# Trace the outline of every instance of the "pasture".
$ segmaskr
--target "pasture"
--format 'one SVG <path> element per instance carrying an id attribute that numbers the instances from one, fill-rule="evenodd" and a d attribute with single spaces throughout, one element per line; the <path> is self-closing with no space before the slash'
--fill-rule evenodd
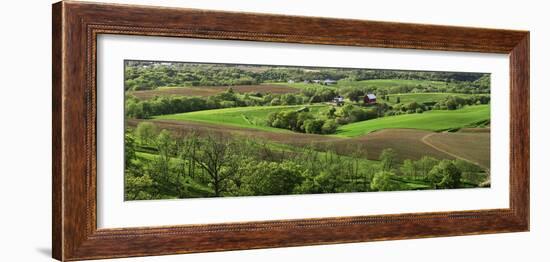
<path id="1" fill-rule="evenodd" d="M 258 129 L 266 131 L 287 133 L 292 131 L 284 129 L 275 128 L 267 126 L 266 121 L 269 114 L 283 110 L 296 110 L 304 107 L 306 105 L 295 105 L 291 106 L 262 106 L 244 107 L 228 108 L 212 110 L 196 111 L 194 112 L 157 116 L 153 119 L 166 120 L 182 120 L 202 122 L 248 128 Z M 311 112 L 315 112 L 328 106 L 323 104 L 316 105 L 307 105 Z"/>
<path id="2" fill-rule="evenodd" d="M 380 100 L 392 105 L 401 104 L 406 104 L 414 102 L 421 104 L 428 103 L 435 103 L 441 101 L 450 96 L 466 98 L 473 96 L 469 94 L 445 93 L 406 93 L 402 94 L 394 94 L 388 95 L 388 100 Z M 401 102 L 397 103 L 397 99 L 399 97 L 400 101 Z"/>
<path id="3" fill-rule="evenodd" d="M 344 87 L 358 87 L 363 86 L 370 87 L 385 88 L 385 89 L 403 86 L 426 86 L 435 88 L 444 87 L 448 86 L 453 84 L 440 81 L 417 80 L 409 79 L 371 79 L 373 80 L 351 81 L 339 81 L 337 86 Z"/>
<path id="4" fill-rule="evenodd" d="M 454 129 L 458 129 L 484 121 L 490 120 L 490 109 L 488 105 L 477 105 L 475 106 L 469 106 L 456 110 L 434 110 L 419 114 L 410 114 L 386 117 L 352 123 L 339 127 L 336 136 L 347 137 L 354 137 L 364 135 L 377 130 L 392 128 L 405 128 L 435 131 L 441 131 Z"/>

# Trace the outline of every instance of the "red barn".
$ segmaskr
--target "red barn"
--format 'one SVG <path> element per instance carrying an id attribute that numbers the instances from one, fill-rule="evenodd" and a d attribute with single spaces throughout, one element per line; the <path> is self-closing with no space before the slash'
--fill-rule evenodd
<path id="1" fill-rule="evenodd" d="M 364 103 L 367 104 L 375 104 L 376 102 L 376 96 L 373 94 L 368 94 L 364 96 Z"/>

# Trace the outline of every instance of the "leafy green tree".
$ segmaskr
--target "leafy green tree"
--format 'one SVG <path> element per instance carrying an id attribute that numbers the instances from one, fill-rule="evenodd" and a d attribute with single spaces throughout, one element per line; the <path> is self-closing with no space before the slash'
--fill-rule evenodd
<path id="1" fill-rule="evenodd" d="M 318 134 L 322 133 L 322 128 L 324 124 L 324 121 L 319 119 L 309 119 L 305 121 L 304 122 L 304 129 L 306 133 Z"/>
<path id="2" fill-rule="evenodd" d="M 449 110 L 453 110 L 457 109 L 458 105 L 456 101 L 457 100 L 452 99 L 448 99 L 445 104 L 447 109 Z"/>
<path id="3" fill-rule="evenodd" d="M 454 161 L 453 159 L 453 164 L 460 170 L 464 173 L 466 172 L 471 173 L 478 173 L 483 171 L 484 170 L 480 167 L 474 164 L 464 160 L 459 159 L 455 159 Z"/>
<path id="4" fill-rule="evenodd" d="M 153 123 L 149 122 L 139 122 L 135 130 L 135 134 L 139 139 L 142 144 L 148 144 L 152 142 L 156 135 L 157 135 L 158 131 L 156 127 Z"/>
<path id="5" fill-rule="evenodd" d="M 355 88 L 351 90 L 350 90 L 347 95 L 350 100 L 355 102 L 359 102 L 361 99 L 365 94 L 361 89 Z"/>
<path id="6" fill-rule="evenodd" d="M 124 142 L 125 150 L 124 154 L 125 158 L 125 168 L 128 169 L 132 164 L 133 160 L 134 160 L 136 155 L 135 152 L 136 151 L 135 146 L 135 141 L 134 137 L 130 131 L 131 130 L 127 130 L 125 131 Z"/>
<path id="7" fill-rule="evenodd" d="M 439 102 L 440 106 L 442 109 L 453 110 L 463 107 L 464 105 L 471 104 L 474 102 L 472 101 L 468 102 L 468 101 L 460 97 L 456 96 L 449 96 L 444 99 L 444 100 Z"/>
<path id="8" fill-rule="evenodd" d="M 388 149 L 384 149 L 381 153 L 379 159 L 381 162 L 381 163 L 383 170 L 388 171 L 389 171 L 394 168 L 394 167 L 396 164 L 396 157 L 397 155 L 395 151 L 391 148 L 386 148 Z"/>
<path id="9" fill-rule="evenodd" d="M 419 172 L 418 171 L 417 166 L 413 160 L 406 159 L 408 160 L 404 160 L 404 161 L 400 168 L 401 173 L 406 176 L 415 177 L 417 176 Z"/>
<path id="10" fill-rule="evenodd" d="M 335 120 L 331 119 L 329 119 L 324 122 L 321 128 L 321 133 L 324 134 L 331 134 L 335 133 L 338 127 L 338 125 Z"/>
<path id="11" fill-rule="evenodd" d="M 355 107 L 351 104 L 347 104 L 343 106 L 338 110 L 338 114 L 343 117 L 350 117 Z"/>
<path id="12" fill-rule="evenodd" d="M 414 110 L 414 112 L 417 108 L 421 108 L 420 104 L 419 104 L 416 102 L 412 102 L 406 105 L 406 107 L 407 110 Z"/>
<path id="13" fill-rule="evenodd" d="M 154 199 L 154 195 L 153 193 L 155 190 L 153 181 L 150 176 L 146 174 L 142 176 L 134 176 L 130 174 L 126 173 L 125 176 L 125 200 L 135 200 Z"/>
<path id="14" fill-rule="evenodd" d="M 298 104 L 298 100 L 297 96 L 296 96 L 292 94 L 284 94 L 281 98 L 281 100 L 283 105 L 293 105 Z"/>
<path id="15" fill-rule="evenodd" d="M 315 180 L 315 175 L 311 169 L 305 168 L 302 172 L 302 182 L 294 188 L 294 193 L 299 194 L 311 194 L 322 193 L 321 190 L 319 186 Z"/>
<path id="16" fill-rule="evenodd" d="M 336 116 L 336 108 L 334 106 L 330 106 L 332 107 L 328 107 L 330 108 L 328 109 L 326 114 L 327 118 L 332 119 L 334 119 Z"/>
<path id="17" fill-rule="evenodd" d="M 326 121 L 324 119 L 316 118 L 314 117 L 319 117 L 318 115 L 314 115 L 308 110 L 282 110 L 284 111 L 274 112 L 269 114 L 266 122 L 269 126 L 273 127 L 286 129 L 298 132 L 321 134 L 325 131 L 328 132 L 334 132 L 336 127 L 335 122 L 331 120 L 330 124 L 326 126 L 323 132 L 323 127 Z"/>
<path id="18" fill-rule="evenodd" d="M 173 139 L 172 139 L 169 131 L 163 129 L 154 140 L 154 142 L 157 154 L 150 164 L 148 170 L 156 186 L 159 193 L 164 196 L 179 196 L 183 195 L 181 190 L 185 188 L 182 184 L 181 178 L 177 172 L 174 172 L 172 160 L 173 150 Z"/>
<path id="19" fill-rule="evenodd" d="M 462 171 L 455 166 L 452 161 L 448 160 L 442 160 L 438 165 L 434 166 L 428 175 L 428 179 L 432 184 L 434 188 L 448 189 L 449 188 L 456 188 L 460 187 Z"/>
<path id="20" fill-rule="evenodd" d="M 237 95 L 234 92 L 232 88 L 227 88 L 229 89 L 225 92 L 219 93 L 221 94 L 215 95 L 218 97 L 222 100 L 229 101 L 237 101 L 238 99 Z"/>
<path id="21" fill-rule="evenodd" d="M 436 166 L 439 162 L 440 161 L 432 157 L 427 156 L 423 156 L 420 160 L 414 162 L 414 164 L 417 168 L 418 172 L 420 176 L 428 176 L 428 174 L 432 169 L 435 165 Z"/>
<path id="22" fill-rule="evenodd" d="M 314 181 L 317 186 L 320 193 L 332 193 L 341 192 L 345 191 L 341 188 L 345 185 L 344 175 L 340 165 L 326 165 L 319 173 L 314 179 Z"/>
<path id="23" fill-rule="evenodd" d="M 393 179 L 396 175 L 392 172 L 388 171 L 382 171 L 375 173 L 375 174 L 371 182 L 371 189 L 375 191 L 392 191 L 399 190 L 400 186 L 399 182 L 398 182 Z"/>
<path id="24" fill-rule="evenodd" d="M 246 168 L 249 174 L 243 178 L 243 181 L 245 186 L 243 190 L 249 195 L 285 195 L 294 193 L 295 188 L 301 183 L 302 179 L 300 167 L 296 164 L 290 161 L 286 161 L 281 163 L 261 161 L 263 162 L 252 163 Z"/>
<path id="25" fill-rule="evenodd" d="M 208 183 L 213 190 L 215 196 L 222 196 L 222 195 L 226 188 L 226 182 L 234 173 L 233 167 L 236 167 L 232 163 L 237 155 L 235 152 L 231 151 L 234 145 L 222 137 L 212 135 L 208 135 L 207 137 L 199 141 L 201 150 L 198 150 L 194 156 L 194 161 L 207 173 Z"/>
<path id="26" fill-rule="evenodd" d="M 127 95 L 125 105 L 125 112 L 126 116 L 131 118 L 142 119 L 146 118 L 143 109 L 142 103 L 133 96 L 129 95 Z"/>
<path id="27" fill-rule="evenodd" d="M 312 96 L 311 95 L 309 102 L 310 103 L 318 103 L 323 101 L 321 96 L 320 95 L 316 95 L 316 94 Z"/>

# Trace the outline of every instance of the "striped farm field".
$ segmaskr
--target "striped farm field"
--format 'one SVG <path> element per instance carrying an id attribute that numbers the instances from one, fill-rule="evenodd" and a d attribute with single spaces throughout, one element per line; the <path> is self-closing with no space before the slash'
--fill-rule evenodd
<path id="1" fill-rule="evenodd" d="M 424 137 L 423 141 L 431 146 L 456 157 L 457 158 L 461 158 L 469 161 L 483 168 L 490 168 L 490 132 L 462 132 L 450 133 L 444 132 L 442 133 L 434 133 L 428 136 Z"/>
<path id="2" fill-rule="evenodd" d="M 470 106 L 456 110 L 434 110 L 419 114 L 410 114 L 387 117 L 353 123 L 339 127 L 336 136 L 349 137 L 354 137 L 364 135 L 374 131 L 385 129 L 406 128 L 433 131 L 441 131 L 461 128 L 490 119 L 490 109 L 489 105 L 479 105 L 475 106 Z"/>
<path id="3" fill-rule="evenodd" d="M 445 93 L 407 93 L 403 94 L 394 94 L 388 95 L 388 100 L 382 100 L 382 101 L 393 105 L 398 104 L 406 104 L 414 102 L 421 104 L 426 103 L 435 103 L 441 101 L 450 96 L 465 98 L 468 98 L 474 95 L 469 94 Z M 399 98 L 399 103 L 397 103 L 397 98 Z"/>
<path id="4" fill-rule="evenodd" d="M 283 85 L 275 85 L 264 84 L 260 85 L 248 85 L 226 86 L 206 86 L 184 87 L 164 87 L 151 90 L 133 91 L 129 91 L 128 94 L 132 95 L 141 100 L 153 99 L 156 96 L 191 96 L 206 97 L 215 95 L 224 92 L 230 88 L 237 93 L 258 93 L 265 94 L 269 93 L 274 94 L 296 93 L 300 91 L 299 89 Z"/>

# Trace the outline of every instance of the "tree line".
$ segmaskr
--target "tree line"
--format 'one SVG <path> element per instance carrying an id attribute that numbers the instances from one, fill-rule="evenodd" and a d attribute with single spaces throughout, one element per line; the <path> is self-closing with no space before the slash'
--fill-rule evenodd
<path id="1" fill-rule="evenodd" d="M 362 104 L 362 98 L 369 92 L 358 88 L 338 90 L 332 87 L 309 87 L 301 89 L 299 93 L 275 94 L 249 93 L 241 94 L 234 92 L 232 88 L 218 94 L 206 97 L 172 96 L 157 96 L 148 100 L 140 100 L 131 95 L 126 94 L 125 113 L 128 118 L 146 119 L 152 116 L 224 108 L 250 106 L 260 106 L 297 105 L 329 102 L 339 95 L 343 95 L 356 104 L 352 106 L 347 104 L 342 111 L 343 117 L 337 118 L 328 113 L 327 118 L 335 120 L 338 125 L 385 116 L 397 115 L 407 113 L 420 113 L 434 109 L 438 110 L 442 109 L 453 110 L 469 105 L 489 104 L 491 96 L 482 94 L 472 96 L 468 98 L 450 95 L 440 101 L 432 103 L 422 103 L 412 102 L 405 104 L 400 104 L 400 96 L 380 95 L 376 105 L 361 109 L 356 106 Z M 396 106 L 390 105 L 390 99 L 395 99 Z M 291 130 L 296 128 L 290 127 Z"/>
<path id="2" fill-rule="evenodd" d="M 252 85 L 269 82 L 286 82 L 290 80 L 298 82 L 329 79 L 333 80 L 356 81 L 378 79 L 399 79 L 440 81 L 451 82 L 464 85 L 466 91 L 474 89 L 489 89 L 488 75 L 479 73 L 441 72 L 411 71 L 364 69 L 328 68 L 317 68 L 247 65 L 217 64 L 177 63 L 170 63 L 139 61 L 125 61 L 125 90 L 150 90 L 166 86 L 220 86 L 243 85 Z M 416 87 L 411 86 L 411 90 Z"/>
<path id="3" fill-rule="evenodd" d="M 335 133 L 340 125 L 377 118 L 379 114 L 383 114 L 384 103 L 367 107 L 365 107 L 349 104 L 339 107 L 331 106 L 318 112 L 314 113 L 306 106 L 297 110 L 293 109 L 289 110 L 283 110 L 269 114 L 266 123 L 268 126 L 286 129 L 296 132 L 318 134 L 331 134 Z"/>

